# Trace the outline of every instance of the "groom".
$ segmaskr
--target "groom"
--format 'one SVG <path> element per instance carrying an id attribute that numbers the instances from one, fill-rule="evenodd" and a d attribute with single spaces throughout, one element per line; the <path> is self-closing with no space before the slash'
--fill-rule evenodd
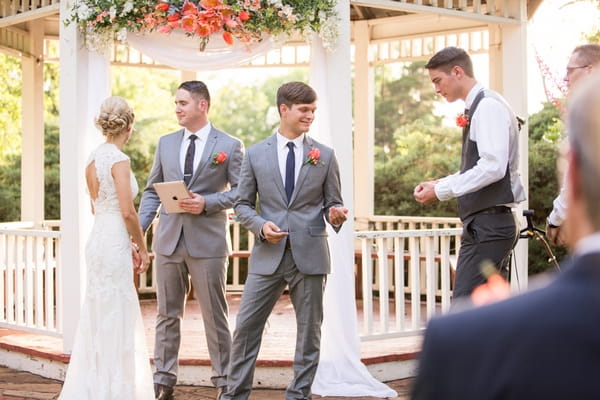
<path id="1" fill-rule="evenodd" d="M 311 399 L 311 387 L 319 361 L 321 329 L 323 314 L 323 293 L 326 277 L 330 270 L 330 259 L 325 221 L 329 222 L 337 232 L 346 219 L 347 209 L 342 206 L 339 170 L 333 150 L 306 135 L 316 112 L 316 94 L 312 88 L 302 82 L 290 82 L 280 87 L 277 93 L 277 104 L 281 123 L 276 134 L 249 148 L 243 163 L 235 210 L 243 226 L 252 231 L 257 239 L 251 253 L 248 277 L 245 284 L 233 340 L 227 389 L 221 399 L 248 399 L 252 387 L 255 364 L 265 323 L 276 302 L 287 286 L 296 313 L 297 329 L 296 350 L 294 360 L 294 377 L 286 391 L 286 399 Z"/>
<path id="2" fill-rule="evenodd" d="M 182 180 L 186 183 L 192 198 L 178 201 L 184 212 L 168 214 L 162 208 L 153 243 L 155 257 L 158 310 L 156 325 L 154 359 L 155 371 L 154 378 L 156 398 L 162 400 L 173 399 L 173 387 L 177 380 L 180 329 L 190 277 L 202 312 L 212 369 L 211 380 L 220 393 L 226 384 L 231 337 L 228 325 L 228 309 L 225 295 L 226 273 L 230 250 L 227 210 L 232 207 L 236 196 L 240 168 L 243 157 L 243 146 L 240 141 L 214 128 L 208 120 L 210 101 L 209 91 L 202 81 L 189 81 L 181 84 L 175 95 L 176 116 L 183 129 L 161 137 L 158 144 L 152 169 L 141 200 L 140 217 L 142 228 L 146 231 L 155 217 L 160 201 L 153 187 L 154 183 Z"/>

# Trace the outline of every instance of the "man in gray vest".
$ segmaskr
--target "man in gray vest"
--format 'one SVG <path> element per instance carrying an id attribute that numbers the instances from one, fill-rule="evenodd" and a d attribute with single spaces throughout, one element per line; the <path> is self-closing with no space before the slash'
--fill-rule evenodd
<path id="1" fill-rule="evenodd" d="M 414 196 L 418 202 L 425 204 L 457 198 L 459 215 L 463 225 L 463 231 L 453 292 L 454 299 L 470 295 L 474 288 L 486 281 L 480 270 L 483 262 L 490 261 L 506 276 L 510 253 L 517 237 L 517 231 L 511 209 L 526 198 L 518 171 L 518 136 L 519 128 L 517 118 L 504 99 L 498 94 L 484 87 L 475 80 L 470 56 L 460 48 L 448 47 L 435 54 L 425 66 L 436 91 L 450 102 L 460 99 L 465 102 L 465 113 L 457 118 L 457 124 L 463 128 L 463 141 L 460 171 L 438 180 L 423 182 L 415 187 Z"/>

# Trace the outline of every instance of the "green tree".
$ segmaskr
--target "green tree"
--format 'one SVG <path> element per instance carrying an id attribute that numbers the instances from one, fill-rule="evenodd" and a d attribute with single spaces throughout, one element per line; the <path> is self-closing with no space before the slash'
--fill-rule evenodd
<path id="1" fill-rule="evenodd" d="M 6 161 L 10 161 L 10 156 L 16 154 L 20 151 L 21 145 L 20 135 L 21 131 L 21 89 L 22 75 L 19 59 L 7 55 L 0 52 L 0 87 L 3 88 L 0 98 L 0 163 Z"/>
<path id="2" fill-rule="evenodd" d="M 436 96 L 432 85 L 424 68 L 425 62 L 420 61 L 408 64 L 387 64 L 375 68 L 375 84 L 376 88 L 375 97 L 375 144 L 388 149 L 393 154 L 396 145 L 394 135 L 398 128 L 415 120 L 421 119 L 428 123 L 439 124 L 442 118 L 435 116 L 433 112 Z"/>
<path id="3" fill-rule="evenodd" d="M 460 132 L 455 128 L 446 128 L 433 125 L 422 120 L 417 120 L 399 127 L 394 136 L 396 150 L 393 155 L 381 150 L 377 151 L 375 177 L 375 215 L 440 216 L 456 216 L 456 201 L 439 202 L 433 205 L 425 206 L 415 201 L 413 195 L 414 188 L 420 181 L 435 179 L 455 172 L 459 169 L 461 138 Z"/>

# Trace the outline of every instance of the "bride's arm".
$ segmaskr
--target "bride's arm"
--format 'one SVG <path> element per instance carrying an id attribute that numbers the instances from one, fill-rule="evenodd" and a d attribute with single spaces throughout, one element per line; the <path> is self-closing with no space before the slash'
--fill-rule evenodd
<path id="1" fill-rule="evenodd" d="M 115 184 L 117 197 L 118 197 L 121 213 L 127 229 L 134 243 L 137 244 L 142 263 L 136 268 L 136 272 L 140 273 L 146 271 L 149 265 L 149 258 L 143 234 L 137 213 L 134 206 L 131 189 L 130 173 L 130 163 L 128 159 L 114 164 L 112 168 L 112 174 Z"/>

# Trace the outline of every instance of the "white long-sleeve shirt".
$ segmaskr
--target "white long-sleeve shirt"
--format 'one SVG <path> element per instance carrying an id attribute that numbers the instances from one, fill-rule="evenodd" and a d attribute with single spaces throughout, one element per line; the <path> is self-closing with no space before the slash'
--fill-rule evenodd
<path id="1" fill-rule="evenodd" d="M 511 153 L 510 144 L 510 132 L 513 115 L 509 112 L 507 104 L 502 104 L 497 98 L 485 96 L 480 102 L 470 121 L 469 138 L 476 143 L 480 158 L 475 166 L 462 173 L 458 172 L 440 179 L 435 186 L 435 193 L 439 200 L 443 201 L 476 191 L 497 181 L 504 177 Z M 518 176 L 512 176 L 515 171 L 511 171 L 511 189 L 516 203 L 506 204 L 511 207 L 526 198 Z M 477 94 L 485 88 L 478 82 L 467 95 L 465 103 L 466 108 L 470 108 Z M 510 160 L 512 163 L 518 160 Z"/>

